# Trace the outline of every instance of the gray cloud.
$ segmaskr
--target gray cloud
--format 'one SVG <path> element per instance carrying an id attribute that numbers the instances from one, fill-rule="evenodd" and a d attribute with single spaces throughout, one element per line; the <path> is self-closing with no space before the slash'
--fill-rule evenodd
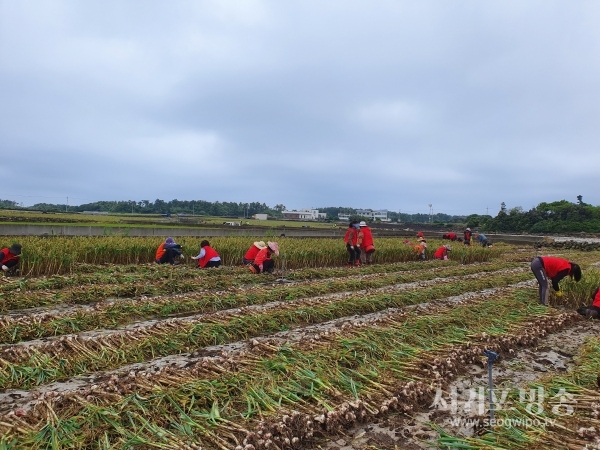
<path id="1" fill-rule="evenodd" d="M 424 212 L 432 202 L 435 210 L 462 213 L 497 212 L 500 202 L 528 208 L 538 203 L 583 195 L 585 201 L 600 204 L 600 195 L 594 185 L 600 165 L 598 154 L 600 91 L 597 81 L 600 70 L 600 5 L 593 2 L 543 1 L 494 3 L 471 1 L 447 3 L 428 1 L 335 2 L 213 1 L 164 3 L 140 1 L 85 3 L 72 1 L 16 2 L 0 0 L 0 168 L 5 175 L 4 197 L 31 203 L 50 197 L 101 200 L 173 198 L 283 203 L 290 207 L 341 205 Z"/>

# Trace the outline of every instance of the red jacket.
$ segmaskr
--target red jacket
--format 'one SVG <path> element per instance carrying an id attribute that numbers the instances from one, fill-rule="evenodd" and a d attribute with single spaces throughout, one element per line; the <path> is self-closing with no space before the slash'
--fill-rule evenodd
<path id="1" fill-rule="evenodd" d="M 16 260 L 18 261 L 19 260 L 19 256 L 14 254 L 10 252 L 9 248 L 5 248 L 1 250 L 0 249 L 0 253 L 4 255 L 3 256 L 0 261 L 0 265 L 4 265 L 6 263 L 10 261 Z"/>
<path id="2" fill-rule="evenodd" d="M 566 269 L 569 272 L 566 274 L 570 274 L 571 266 L 570 262 L 564 259 L 555 257 L 545 256 L 540 258 L 543 263 L 545 272 L 550 279 L 556 277 L 558 273 Z"/>
<path id="3" fill-rule="evenodd" d="M 258 266 L 262 265 L 266 260 L 270 259 L 270 254 L 269 249 L 268 247 L 259 251 L 254 260 L 254 264 Z"/>
<path id="4" fill-rule="evenodd" d="M 203 248 L 205 252 L 204 256 L 198 260 L 198 265 L 202 268 L 204 268 L 210 260 L 211 259 L 219 256 L 217 252 L 212 247 L 208 246 L 204 246 Z"/>
<path id="5" fill-rule="evenodd" d="M 361 231 L 363 232 L 364 236 L 362 241 L 361 248 L 366 248 L 366 247 L 374 245 L 374 243 L 371 229 L 368 227 L 361 227 Z"/>
<path id="6" fill-rule="evenodd" d="M 443 236 L 444 237 L 447 239 L 452 240 L 456 240 L 457 236 L 456 233 L 450 232 L 452 233 L 448 233 Z"/>
<path id="7" fill-rule="evenodd" d="M 353 245 L 353 246 L 357 244 L 358 237 L 358 233 L 356 229 L 353 227 L 349 227 L 347 230 L 344 238 L 344 242 L 346 242 L 346 244 Z"/>
<path id="8" fill-rule="evenodd" d="M 472 236 L 472 232 L 470 231 L 464 231 L 464 237 L 465 241 L 470 241 Z"/>
<path id="9" fill-rule="evenodd" d="M 244 256 L 244 259 L 249 260 L 255 260 L 257 254 L 259 253 L 260 249 L 254 245 L 252 245 L 248 250 Z"/>
<path id="10" fill-rule="evenodd" d="M 422 231 L 419 231 L 416 236 L 417 238 L 420 237 L 424 237 L 424 235 Z"/>
<path id="11" fill-rule="evenodd" d="M 592 297 L 593 297 L 593 301 L 592 306 L 599 307 L 600 309 L 600 288 L 597 288 Z"/>
<path id="12" fill-rule="evenodd" d="M 443 246 L 436 250 L 433 256 L 434 259 L 443 259 L 447 254 L 447 248 L 446 248 Z"/>

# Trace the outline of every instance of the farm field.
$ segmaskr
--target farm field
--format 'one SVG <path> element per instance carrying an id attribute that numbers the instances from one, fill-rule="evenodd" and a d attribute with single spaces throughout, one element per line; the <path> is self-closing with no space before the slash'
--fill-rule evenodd
<path id="1" fill-rule="evenodd" d="M 256 226 L 268 228 L 279 227 L 299 228 L 303 227 L 331 229 L 334 225 L 330 223 L 310 221 L 280 220 L 270 220 L 266 221 L 249 218 L 231 218 L 212 216 L 186 215 L 180 217 L 175 214 L 168 218 L 157 214 L 132 214 L 122 213 L 100 214 L 90 214 L 67 212 L 58 212 L 44 213 L 35 211 L 17 210 L 1 210 L 0 215 L 0 223 L 14 223 L 82 226 L 99 225 L 107 227 L 126 227 L 130 226 L 141 227 L 163 227 L 168 228 L 187 227 L 195 225 L 220 226 L 225 222 L 238 222 L 248 226 Z"/>
<path id="2" fill-rule="evenodd" d="M 600 335 L 597 323 L 583 319 L 573 310 L 585 304 L 600 281 L 600 252 L 557 249 L 542 253 L 559 255 L 579 263 L 585 273 L 580 284 L 563 279 L 563 298 L 551 297 L 551 308 L 538 305 L 537 286 L 528 265 L 536 255 L 535 248 L 500 245 L 490 248 L 454 246 L 448 261 L 431 261 L 431 254 L 443 242 L 430 240 L 427 261 L 417 261 L 415 251 L 398 239 L 378 239 L 375 265 L 346 269 L 344 246 L 336 239 L 283 239 L 275 274 L 254 275 L 236 264 L 252 241 L 245 238 L 211 238 L 226 267 L 199 271 L 188 258 L 177 266 L 161 266 L 151 263 L 159 240 L 148 238 L 25 238 L 18 240 L 23 244 L 22 277 L 0 277 L 0 449 L 264 449 L 527 448 L 594 448 L 600 438 L 600 393 L 596 379 L 600 372 Z M 487 386 L 486 349 L 502 355 L 494 366 L 496 387 L 507 392 L 496 411 L 497 419 L 527 422 L 523 427 L 484 424 L 488 409 L 465 408 L 472 389 Z M 200 238 L 180 239 L 187 256 L 197 254 Z M 546 392 L 546 398 L 528 399 L 519 392 Z M 458 393 L 458 406 L 451 410 L 451 394 Z"/>

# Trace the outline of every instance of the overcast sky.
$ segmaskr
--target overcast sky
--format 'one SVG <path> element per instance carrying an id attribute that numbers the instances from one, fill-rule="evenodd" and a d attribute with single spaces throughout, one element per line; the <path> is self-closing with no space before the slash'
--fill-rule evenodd
<path id="1" fill-rule="evenodd" d="M 600 1 L 398 1 L 255 1 L 108 1 L 0 0 L 0 198 L 31 204 L 42 202 L 80 204 L 101 200 L 194 200 L 281 203 L 289 208 L 343 206 L 427 213 L 431 202 L 434 212 L 496 214 L 502 202 L 527 209 L 543 201 L 583 198 L 585 202 L 600 205 Z"/>

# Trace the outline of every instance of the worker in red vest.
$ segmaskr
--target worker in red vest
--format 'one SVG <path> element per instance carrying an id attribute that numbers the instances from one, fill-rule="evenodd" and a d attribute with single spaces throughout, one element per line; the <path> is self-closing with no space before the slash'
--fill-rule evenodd
<path id="1" fill-rule="evenodd" d="M 458 238 L 457 234 L 453 232 L 449 232 L 451 233 L 447 233 L 442 236 L 442 239 L 448 239 L 446 240 L 456 241 Z"/>
<path id="2" fill-rule="evenodd" d="M 361 221 L 359 224 L 360 228 L 360 232 L 364 235 L 360 244 L 360 260 L 362 264 L 372 264 L 372 257 L 375 251 L 374 243 L 371 229 L 367 225 L 365 221 Z"/>
<path id="3" fill-rule="evenodd" d="M 471 245 L 472 232 L 470 228 L 468 227 L 467 227 L 463 234 L 464 234 L 464 245 Z"/>
<path id="4" fill-rule="evenodd" d="M 161 264 L 176 264 L 175 260 L 176 256 L 182 259 L 185 257 L 181 252 L 182 245 L 176 243 L 172 237 L 168 237 L 158 248 L 155 255 L 155 259 L 156 263 Z"/>
<path id="5" fill-rule="evenodd" d="M 221 259 L 217 252 L 210 245 L 209 241 L 203 240 L 200 245 L 201 247 L 199 254 L 190 258 L 198 261 L 198 268 L 218 268 L 221 264 Z"/>
<path id="6" fill-rule="evenodd" d="M 448 258 L 448 251 L 451 251 L 451 247 L 449 244 L 445 244 L 439 248 L 435 251 L 433 257 L 434 259 L 443 260 L 447 260 Z"/>
<path id="7" fill-rule="evenodd" d="M 279 250 L 278 243 L 274 242 L 267 242 L 266 248 L 260 250 L 254 259 L 254 263 L 249 265 L 250 271 L 257 274 L 266 272 L 269 273 L 273 273 L 275 264 L 272 256 L 274 253 L 277 257 L 279 254 Z"/>
<path id="8" fill-rule="evenodd" d="M 577 310 L 578 313 L 584 316 L 589 319 L 600 319 L 600 287 L 597 287 L 593 293 L 591 298 L 592 300 L 592 305 L 588 307 L 582 307 Z"/>
<path id="9" fill-rule="evenodd" d="M 6 274 L 15 270 L 16 266 L 18 265 L 22 249 L 21 245 L 17 243 L 13 243 L 10 248 L 4 248 L 0 250 L 0 264 L 2 271 Z"/>
<path id="10" fill-rule="evenodd" d="M 357 244 L 358 244 L 358 222 L 354 221 L 350 222 L 348 228 L 344 237 L 344 242 L 346 243 L 346 247 L 349 257 L 347 265 L 349 268 L 360 265 L 360 249 Z"/>
<path id="11" fill-rule="evenodd" d="M 260 250 L 264 249 L 268 246 L 262 241 L 258 241 L 253 243 L 253 244 L 247 251 L 243 258 L 243 264 L 246 265 L 252 264 Z"/>
<path id="12" fill-rule="evenodd" d="M 531 269 L 537 279 L 539 287 L 539 291 L 540 303 L 547 306 L 549 293 L 548 286 L 548 279 L 552 281 L 552 286 L 558 298 L 563 296 L 558 283 L 566 276 L 572 277 L 576 282 L 580 281 L 582 274 L 580 266 L 577 264 L 561 258 L 549 256 L 541 256 L 534 259 L 531 264 Z"/>

